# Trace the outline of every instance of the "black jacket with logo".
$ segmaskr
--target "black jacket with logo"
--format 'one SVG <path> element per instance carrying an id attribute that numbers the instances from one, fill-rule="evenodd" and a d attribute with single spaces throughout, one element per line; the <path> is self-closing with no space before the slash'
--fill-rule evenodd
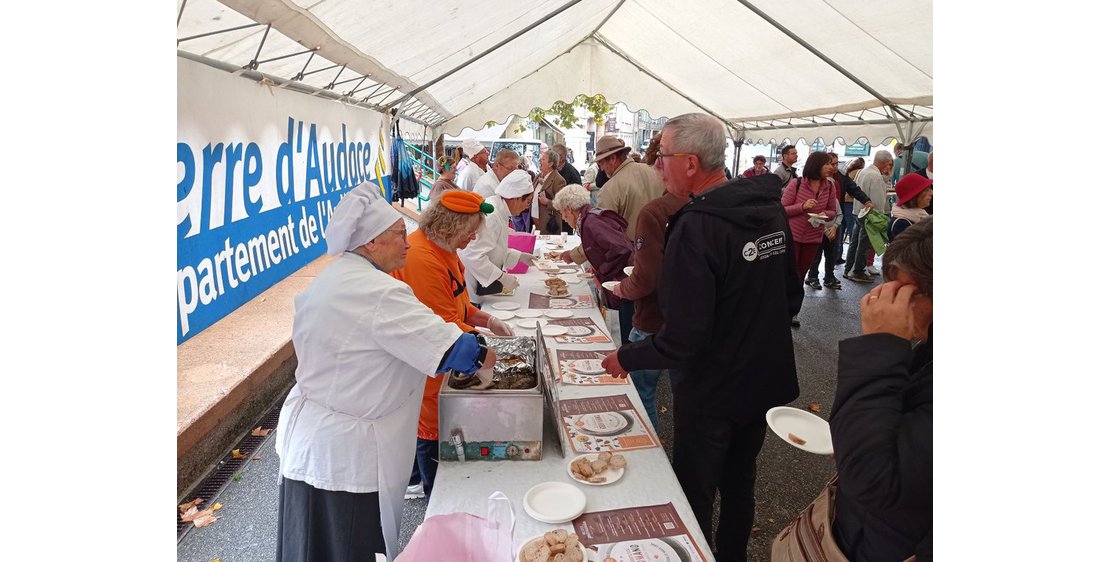
<path id="1" fill-rule="evenodd" d="M 790 320 L 800 309 L 804 293 L 794 270 L 793 241 L 785 212 L 780 202 L 781 188 L 777 175 L 766 174 L 750 178 L 738 177 L 695 196 L 672 216 L 667 228 L 662 277 L 658 292 L 664 323 L 659 332 L 646 340 L 621 346 L 618 357 L 627 370 L 681 368 L 683 376 L 675 390 L 675 411 L 727 416 L 740 421 L 762 417 L 769 408 L 787 403 L 799 396 Z"/>

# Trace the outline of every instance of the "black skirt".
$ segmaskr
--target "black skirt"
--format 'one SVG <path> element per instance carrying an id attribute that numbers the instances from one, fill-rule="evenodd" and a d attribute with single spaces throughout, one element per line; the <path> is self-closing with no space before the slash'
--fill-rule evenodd
<path id="1" fill-rule="evenodd" d="M 283 478 L 279 492 L 279 506 L 277 560 L 281 562 L 336 562 L 345 561 L 374 562 L 376 553 L 385 554 L 386 550 L 381 525 L 378 493 L 357 493 L 321 490 L 300 481 Z"/>

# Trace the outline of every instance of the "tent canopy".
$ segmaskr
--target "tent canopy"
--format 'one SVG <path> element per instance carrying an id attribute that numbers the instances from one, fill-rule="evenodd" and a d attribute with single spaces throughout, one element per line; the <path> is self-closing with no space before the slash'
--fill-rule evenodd
<path id="1" fill-rule="evenodd" d="M 765 142 L 802 137 L 882 140 L 891 137 L 907 140 L 932 133 L 932 3 L 928 0 L 892 0 L 879 4 L 857 0 L 702 0 L 678 3 L 661 0 L 538 0 L 526 3 L 497 0 L 468 4 L 438 0 L 418 3 L 354 0 L 180 0 L 178 51 L 287 87 L 380 109 L 397 109 L 400 116 L 452 135 L 496 121 L 583 94 L 599 94 L 655 116 L 672 116 L 693 111 L 709 113 L 724 121 L 734 139 Z"/>

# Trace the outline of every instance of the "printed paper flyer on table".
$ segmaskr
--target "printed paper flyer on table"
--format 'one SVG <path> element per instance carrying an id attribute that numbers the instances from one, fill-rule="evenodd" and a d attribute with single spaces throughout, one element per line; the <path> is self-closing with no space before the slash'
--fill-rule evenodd
<path id="1" fill-rule="evenodd" d="M 557 343 L 564 344 L 579 344 L 612 343 L 612 339 L 609 335 L 608 329 L 597 325 L 592 318 L 581 318 L 551 319 L 547 323 L 567 327 L 567 333 L 554 338 Z"/>
<path id="2" fill-rule="evenodd" d="M 706 562 L 706 557 L 697 546 L 684 523 L 671 503 L 657 505 L 619 509 L 597 512 L 586 512 L 573 521 L 574 530 L 582 543 L 598 551 L 597 560 L 624 562 Z"/>
<path id="3" fill-rule="evenodd" d="M 614 350 L 594 351 L 582 351 L 557 349 L 556 354 L 562 383 L 573 385 L 630 385 L 630 378 L 617 378 L 606 374 L 602 365 L 602 360 Z M 557 341 L 561 338 L 557 337 Z"/>
<path id="4" fill-rule="evenodd" d="M 618 452 L 657 447 L 659 444 L 654 434 L 638 413 L 627 394 L 612 395 L 575 399 L 564 399 L 559 402 L 560 416 L 564 433 L 576 453 L 590 453 L 603 451 Z"/>
<path id="5" fill-rule="evenodd" d="M 588 295 L 569 295 L 561 297 L 554 297 L 543 294 L 531 293 L 529 297 L 529 309 L 589 309 L 595 306 L 593 298 Z"/>

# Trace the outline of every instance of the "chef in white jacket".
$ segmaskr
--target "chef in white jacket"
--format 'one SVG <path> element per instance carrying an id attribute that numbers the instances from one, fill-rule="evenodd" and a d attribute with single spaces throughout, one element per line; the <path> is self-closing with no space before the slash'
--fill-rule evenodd
<path id="1" fill-rule="evenodd" d="M 479 179 L 487 173 L 487 165 L 489 161 L 490 152 L 482 143 L 473 138 L 469 138 L 464 140 L 461 147 L 464 153 L 471 162 L 457 174 L 456 183 L 461 189 L 468 191 L 474 191 Z"/>
<path id="2" fill-rule="evenodd" d="M 514 275 L 504 272 L 503 268 L 512 268 L 522 260 L 531 265 L 534 259 L 532 255 L 508 248 L 508 235 L 510 231 L 510 218 L 529 208 L 534 194 L 531 177 L 526 171 L 517 169 L 507 174 L 497 187 L 495 194 L 485 200 L 494 206 L 494 212 L 485 216 L 485 223 L 477 238 L 466 247 L 456 251 L 465 268 L 466 284 L 472 301 L 476 302 L 478 296 L 499 293 L 503 290 L 512 290 L 519 286 L 519 282 Z"/>
<path id="3" fill-rule="evenodd" d="M 377 551 L 392 559 L 399 554 L 398 541 L 403 498 L 415 452 L 414 433 L 427 374 L 453 369 L 468 374 L 493 365 L 495 354 L 474 334 L 464 333 L 419 302 L 409 286 L 387 273 L 403 266 L 408 245 L 402 216 L 385 201 L 374 184 L 363 183 L 344 196 L 334 212 L 325 232 L 329 256 L 339 256 L 296 298 L 292 340 L 298 360 L 294 385 L 280 411 L 276 440 L 281 476 L 277 560 L 284 561 L 373 560 Z"/>

